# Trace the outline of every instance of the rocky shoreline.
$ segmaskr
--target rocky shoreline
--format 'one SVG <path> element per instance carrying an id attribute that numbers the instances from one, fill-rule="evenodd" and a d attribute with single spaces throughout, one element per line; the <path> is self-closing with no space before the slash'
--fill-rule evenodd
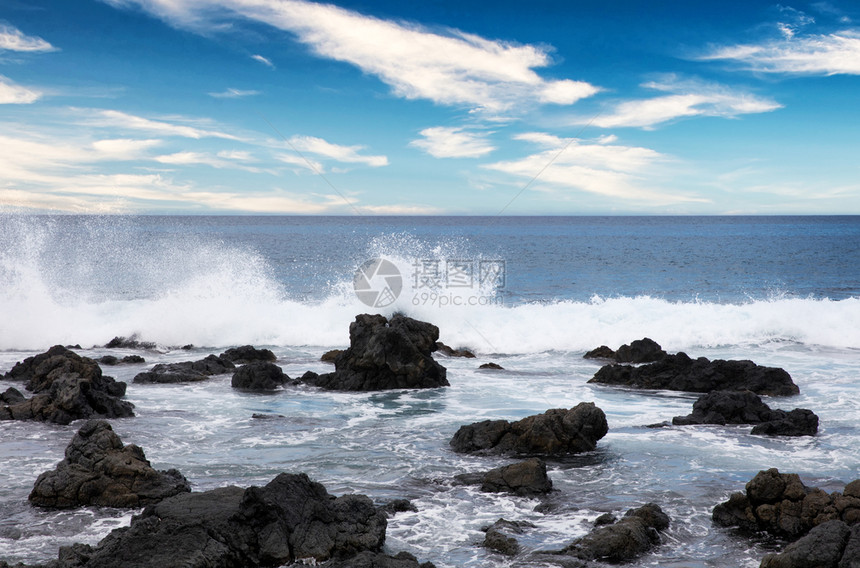
<path id="1" fill-rule="evenodd" d="M 409 510 L 410 504 L 377 505 L 364 495 L 333 496 L 303 473 L 281 473 L 263 487 L 226 487 L 197 493 L 177 470 L 162 472 L 152 469 L 141 447 L 123 444 L 105 419 L 134 416 L 131 404 L 123 400 L 125 384 L 103 376 L 98 363 L 59 345 L 14 366 L 3 378 L 24 383 L 33 396 L 28 398 L 15 388 L 0 394 L 0 420 L 41 420 L 64 424 L 86 419 L 66 449 L 66 459 L 37 478 L 29 501 L 36 507 L 61 508 L 90 506 L 143 508 L 127 528 L 115 529 L 98 544 L 64 547 L 44 568 L 182 566 L 277 566 L 296 562 L 355 567 L 433 568 L 405 552 L 390 554 L 384 548 L 387 511 Z M 323 374 L 307 373 L 295 381 L 284 374 L 272 352 L 245 346 L 196 361 L 162 364 L 135 376 L 134 384 L 204 381 L 215 375 L 232 374 L 232 388 L 269 393 L 299 385 L 344 391 L 435 388 L 448 387 L 447 370 L 431 356 L 440 348 L 438 327 L 400 315 L 390 318 L 362 314 L 350 326 L 350 347 L 330 355 L 336 371 Z M 692 427 L 708 424 L 753 424 L 753 433 L 771 436 L 815 436 L 819 419 L 808 409 L 772 410 L 757 395 L 792 396 L 800 391 L 785 371 L 745 361 L 712 361 L 668 354 L 647 337 L 615 350 L 602 346 L 586 356 L 607 361 L 590 382 L 634 388 L 675 389 L 702 393 L 689 416 L 676 417 L 663 427 Z M 860 568 L 860 479 L 831 494 L 804 485 L 796 474 L 762 471 L 746 486 L 746 494 L 734 493 L 726 503 L 714 504 L 713 523 L 720 527 L 735 527 L 752 540 L 763 530 L 785 541 L 784 550 L 763 557 L 761 568 L 801 568 L 812 560 L 836 568 Z M 515 421 L 489 420 L 461 425 L 449 442 L 451 451 L 478 456 L 507 456 L 521 460 L 480 473 L 458 475 L 450 482 L 479 486 L 481 491 L 506 493 L 528 499 L 555 492 L 544 460 L 594 451 L 609 429 L 604 412 L 593 403 L 583 402 L 569 409 L 554 409 Z M 591 532 L 558 550 L 523 552 L 517 538 L 535 528 L 502 519 L 487 528 L 483 547 L 521 562 L 579 568 L 630 561 L 662 543 L 661 534 L 672 522 L 656 502 L 628 510 L 621 518 L 602 516 Z M 445 357 L 469 357 L 447 347 Z"/>

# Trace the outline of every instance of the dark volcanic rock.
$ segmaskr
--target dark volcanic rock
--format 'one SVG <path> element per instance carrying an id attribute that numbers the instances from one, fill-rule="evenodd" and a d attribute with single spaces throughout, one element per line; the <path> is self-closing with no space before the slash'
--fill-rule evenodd
<path id="1" fill-rule="evenodd" d="M 682 352 L 675 355 L 668 355 L 659 361 L 636 367 L 629 365 L 605 365 L 587 382 L 647 389 L 661 389 L 694 392 L 710 392 L 716 390 L 749 390 L 761 395 L 784 396 L 798 394 L 799 390 L 784 369 L 761 366 L 746 360 L 717 360 L 711 361 L 703 357 L 693 360 Z"/>
<path id="2" fill-rule="evenodd" d="M 394 389 L 434 388 L 449 385 L 446 376 L 446 370 L 431 357 L 439 332 L 436 326 L 400 315 L 393 316 L 390 321 L 380 315 L 358 315 L 350 325 L 350 347 L 335 358 L 335 372 L 320 375 L 311 372 L 305 373 L 300 380 L 309 384 L 331 390 L 360 391 L 370 391 Z"/>
<path id="3" fill-rule="evenodd" d="M 273 362 L 278 359 L 270 349 L 259 349 L 250 345 L 247 345 L 228 349 L 218 357 L 222 359 L 236 364 L 245 364 L 255 362 Z"/>
<path id="4" fill-rule="evenodd" d="M 435 568 L 435 565 L 430 562 L 419 563 L 415 556 L 407 552 L 400 552 L 393 556 L 365 551 L 345 560 L 334 560 L 326 563 L 325 568 Z"/>
<path id="5" fill-rule="evenodd" d="M 503 420 L 488 420 L 460 427 L 450 441 L 450 445 L 455 452 L 474 452 L 486 454 L 523 454 L 560 455 L 590 451 L 596 449 L 596 442 L 604 436 L 608 430 L 605 414 L 592 403 L 584 402 L 569 410 L 561 409 L 550 409 L 543 414 L 530 416 L 513 423 Z"/>
<path id="6" fill-rule="evenodd" d="M 668 355 L 659 344 L 651 339 L 646 337 L 640 340 L 635 340 L 628 344 L 623 345 L 615 351 L 614 358 L 618 363 L 648 363 L 658 361 L 663 359 Z"/>
<path id="7" fill-rule="evenodd" d="M 525 529 L 536 528 L 536 525 L 526 522 L 509 521 L 505 519 L 499 519 L 492 525 L 481 530 L 485 532 L 485 538 L 483 542 L 483 546 L 488 549 L 509 556 L 513 556 L 519 553 L 520 549 L 519 543 L 514 535 L 519 535 L 524 534 Z"/>
<path id="8" fill-rule="evenodd" d="M 860 568 L 860 525 L 855 525 L 852 529 L 842 521 L 832 520 L 823 523 L 811 529 L 807 535 L 790 544 L 781 553 L 765 555 L 759 568 Z"/>
<path id="9" fill-rule="evenodd" d="M 190 491 L 189 483 L 177 470 L 155 471 L 147 460 L 142 449 L 135 445 L 124 446 L 121 440 L 113 431 L 109 423 L 103 420 L 90 420 L 82 426 L 65 451 L 65 459 L 59 463 L 55 469 L 44 473 L 39 476 L 29 497 L 31 503 L 38 506 L 52 508 L 69 508 L 92 505 L 110 507 L 138 507 L 155 503 L 167 497 Z"/>
<path id="10" fill-rule="evenodd" d="M 0 404 L 7 405 L 12 405 L 20 403 L 25 401 L 26 397 L 19 391 L 12 387 L 10 387 L 0 395 Z"/>
<path id="11" fill-rule="evenodd" d="M 231 385 L 234 388 L 259 391 L 269 391 L 274 390 L 291 380 L 279 366 L 269 362 L 254 362 L 242 366 L 237 369 L 232 376 Z"/>
<path id="12" fill-rule="evenodd" d="M 561 553 L 567 555 L 571 555 L 584 560 L 595 560 L 613 563 L 627 562 L 643 554 L 660 542 L 659 533 L 669 527 L 670 519 L 656 504 L 650 503 L 636 509 L 629 510 L 622 519 L 613 524 L 597 527 L 590 533 L 564 548 Z"/>
<path id="13" fill-rule="evenodd" d="M 320 357 L 320 361 L 324 362 L 335 363 L 337 357 L 345 350 L 334 349 L 326 352 Z"/>
<path id="14" fill-rule="evenodd" d="M 380 509 L 389 517 L 393 516 L 397 513 L 404 512 L 418 512 L 418 508 L 410 501 L 406 499 L 395 499 L 381 506 Z"/>
<path id="15" fill-rule="evenodd" d="M 758 395 L 749 391 L 714 391 L 699 398 L 693 405 L 693 411 L 689 416 L 673 418 L 673 425 L 714 424 L 722 425 L 729 424 L 751 424 L 758 425 L 752 430 L 752 434 L 782 435 L 791 436 L 816 435 L 818 427 L 818 417 L 809 410 L 797 409 L 790 412 L 772 409 L 764 403 Z"/>
<path id="16" fill-rule="evenodd" d="M 102 375 L 101 369 L 95 361 L 78 355 L 62 346 L 58 345 L 41 354 L 28 358 L 16 365 L 4 377 L 11 380 L 26 381 L 26 390 L 33 392 L 35 396 L 21 401 L 15 394 L 8 391 L 3 395 L 12 398 L 0 405 L 0 420 L 37 420 L 65 424 L 77 419 L 98 417 L 109 418 L 134 416 L 133 405 L 119 398 L 125 395 L 126 384 Z"/>
<path id="17" fill-rule="evenodd" d="M 475 354 L 471 351 L 465 348 L 455 349 L 441 342 L 437 341 L 435 344 L 437 352 L 450 357 L 475 358 Z"/>
<path id="18" fill-rule="evenodd" d="M 781 474 L 776 468 L 760 472 L 746 486 L 746 494 L 733 493 L 727 502 L 719 504 L 713 509 L 712 518 L 717 525 L 737 528 L 749 533 L 764 531 L 780 537 L 796 538 L 805 534 L 818 525 L 831 520 L 840 520 L 850 525 L 860 521 L 860 479 L 848 484 L 843 493 L 836 492 L 829 494 L 819 489 L 805 487 L 797 474 Z"/>
<path id="19" fill-rule="evenodd" d="M 235 365 L 230 361 L 211 354 L 202 360 L 163 364 L 157 364 L 150 370 L 138 374 L 133 378 L 133 383 L 171 383 L 194 382 L 205 380 L 214 375 L 225 374 L 235 369 Z"/>
<path id="20" fill-rule="evenodd" d="M 107 348 L 143 349 L 154 349 L 157 345 L 152 342 L 143 342 L 138 340 L 138 336 L 136 334 L 129 337 L 117 336 L 103 346 Z"/>
<path id="21" fill-rule="evenodd" d="M 145 363 L 145 359 L 138 355 L 131 355 L 125 356 L 121 359 L 118 358 L 112 355 L 105 355 L 96 360 L 99 364 L 113 366 L 123 364 L 134 364 Z"/>
<path id="22" fill-rule="evenodd" d="M 497 468 L 481 474 L 464 474 L 456 476 L 457 481 L 472 485 L 481 485 L 481 491 L 488 492 L 504 492 L 524 496 L 529 496 L 546 493 L 552 491 L 552 482 L 547 475 L 545 461 L 536 458 L 523 461 Z"/>
<path id="23" fill-rule="evenodd" d="M 487 362 L 489 363 L 480 364 L 479 369 L 498 370 L 504 370 L 503 367 L 497 364 L 492 362 Z"/>
<path id="24" fill-rule="evenodd" d="M 264 487 L 226 487 L 199 493 L 180 494 L 148 507 L 139 515 L 134 517 L 129 527 L 114 530 L 95 547 L 79 545 L 61 550 L 59 568 L 160 568 L 171 566 L 194 568 L 248 568 L 279 566 L 301 560 L 303 564 L 339 559 L 356 558 L 364 552 L 379 553 L 384 542 L 387 520 L 365 495 L 331 496 L 321 484 L 311 481 L 305 474 L 280 474 Z M 407 568 L 418 564 L 386 564 L 391 567 Z M 341 566 L 365 565 L 349 563 Z"/>
<path id="25" fill-rule="evenodd" d="M 600 346 L 584 354 L 583 358 L 590 359 L 609 359 L 614 360 L 615 356 L 615 351 L 605 345 Z"/>

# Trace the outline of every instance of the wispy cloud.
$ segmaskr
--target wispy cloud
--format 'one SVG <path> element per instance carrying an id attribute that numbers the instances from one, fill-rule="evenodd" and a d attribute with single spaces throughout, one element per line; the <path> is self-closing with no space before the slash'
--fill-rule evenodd
<path id="1" fill-rule="evenodd" d="M 568 105 L 599 92 L 598 88 L 584 81 L 544 79 L 534 70 L 551 65 L 550 50 L 546 46 L 523 45 L 489 39 L 457 30 L 442 32 L 432 31 L 418 25 L 379 19 L 331 5 L 297 0 L 270 1 L 260 0 L 106 0 L 117 7 L 136 4 L 176 26 L 206 31 L 219 28 L 226 22 L 240 18 L 260 22 L 292 33 L 318 56 L 352 64 L 390 86 L 395 95 L 409 99 L 426 99 L 442 105 L 466 106 L 495 113 L 508 112 L 523 105 L 546 103 Z"/>
<path id="2" fill-rule="evenodd" d="M 224 91 L 220 92 L 211 92 L 207 94 L 210 96 L 216 98 L 238 98 L 257 95 L 261 94 L 261 92 L 256 90 L 242 90 L 233 88 L 229 88 Z"/>
<path id="3" fill-rule="evenodd" d="M 19 52 L 48 52 L 57 50 L 50 43 L 38 37 L 28 36 L 15 27 L 5 24 L 0 24 L 0 50 L 14 51 Z"/>
<path id="4" fill-rule="evenodd" d="M 630 203 L 658 206 L 688 202 L 707 202 L 707 200 L 693 196 L 673 194 L 654 188 L 658 184 L 650 179 L 657 176 L 656 167 L 663 162 L 668 161 L 668 157 L 648 148 L 617 145 L 609 143 L 584 143 L 579 140 L 564 139 L 545 133 L 525 133 L 515 138 L 539 145 L 545 149 L 517 160 L 502 161 L 482 166 L 486 169 L 507 174 L 523 182 L 529 182 L 540 174 L 532 188 L 536 190 L 560 194 L 569 197 L 570 192 L 585 192 L 604 196 Z"/>
<path id="5" fill-rule="evenodd" d="M 289 141 L 290 146 L 303 153 L 309 153 L 347 163 L 359 163 L 374 167 L 388 166 L 389 162 L 387 157 L 383 155 L 364 155 L 359 153 L 366 148 L 361 145 L 345 146 L 332 143 L 321 138 L 310 136 L 292 136 Z"/>
<path id="6" fill-rule="evenodd" d="M 717 47 L 699 59 L 704 60 L 721 60 L 737 62 L 747 69 L 754 72 L 804 75 L 835 75 L 839 74 L 856 75 L 860 74 L 860 31 L 856 28 L 847 29 L 827 34 L 809 35 L 800 35 L 795 27 L 782 27 L 782 37 L 752 44 L 741 44 Z"/>
<path id="7" fill-rule="evenodd" d="M 164 136 L 176 136 L 195 139 L 211 137 L 239 141 L 239 137 L 223 132 L 181 124 L 179 120 L 170 121 L 166 120 L 155 120 L 130 114 L 115 110 L 89 110 L 86 117 L 82 119 L 83 123 L 93 126 L 116 128 L 125 130 L 142 131 Z"/>
<path id="8" fill-rule="evenodd" d="M 42 93 L 19 85 L 2 75 L 0 75 L 0 104 L 30 104 L 35 102 L 41 98 Z"/>
<path id="9" fill-rule="evenodd" d="M 475 158 L 487 155 L 497 148 L 484 138 L 485 134 L 466 131 L 459 127 L 432 127 L 424 129 L 419 133 L 424 137 L 410 142 L 410 146 L 419 148 L 431 155 L 438 158 Z"/>
<path id="10" fill-rule="evenodd" d="M 251 55 L 251 58 L 271 68 L 275 67 L 274 63 L 269 59 L 263 56 L 258 54 L 253 54 L 255 55 Z"/>
<path id="11" fill-rule="evenodd" d="M 717 84 L 694 80 L 684 80 L 674 76 L 666 76 L 657 81 L 646 83 L 643 87 L 668 94 L 647 99 L 620 102 L 608 113 L 602 114 L 589 122 L 595 126 L 607 128 L 614 127 L 631 127 L 650 128 L 662 123 L 680 118 L 700 116 L 735 118 L 741 115 L 768 112 L 782 108 L 780 104 L 771 99 Z M 581 118 L 579 122 L 584 123 L 589 119 Z"/>

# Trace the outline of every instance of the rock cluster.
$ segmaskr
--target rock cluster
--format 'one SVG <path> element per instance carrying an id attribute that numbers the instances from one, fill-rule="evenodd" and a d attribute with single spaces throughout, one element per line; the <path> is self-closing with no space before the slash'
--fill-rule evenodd
<path id="1" fill-rule="evenodd" d="M 848 525 L 844 521 L 833 520 L 822 523 L 811 529 L 808 534 L 787 546 L 782 552 L 765 555 L 759 568 L 808 568 L 812 567 L 845 568 L 860 568 L 860 524 Z"/>
<path id="2" fill-rule="evenodd" d="M 441 342 L 438 341 L 435 343 L 436 349 L 434 350 L 441 354 L 451 357 L 474 358 L 477 356 L 470 350 L 465 348 L 453 348 Z"/>
<path id="3" fill-rule="evenodd" d="M 259 349 L 251 345 L 242 346 L 228 349 L 218 357 L 221 359 L 229 361 L 236 365 L 240 365 L 255 362 L 273 362 L 278 359 L 270 349 Z"/>
<path id="4" fill-rule="evenodd" d="M 155 365 L 151 370 L 139 373 L 133 379 L 133 383 L 175 383 L 194 382 L 206 380 L 212 376 L 232 372 L 235 368 L 233 362 L 220 356 L 210 354 L 203 359 L 195 361 L 188 361 Z"/>
<path id="5" fill-rule="evenodd" d="M 568 410 L 562 409 L 551 409 L 542 414 L 530 416 L 513 423 L 506 420 L 487 420 L 460 427 L 449 442 L 454 452 L 490 454 L 563 455 L 595 450 L 597 441 L 607 434 L 608 428 L 604 412 L 590 402 L 584 402 Z"/>
<path id="6" fill-rule="evenodd" d="M 584 358 L 593 359 L 609 359 L 619 363 L 635 363 L 633 364 L 653 362 L 661 360 L 668 355 L 657 342 L 647 337 L 640 340 L 633 341 L 629 344 L 625 344 L 615 351 L 604 345 L 588 352 L 584 356 Z"/>
<path id="7" fill-rule="evenodd" d="M 807 488 L 796 473 L 783 474 L 774 468 L 759 473 L 745 485 L 746 494 L 738 492 L 731 495 L 728 501 L 717 505 L 713 510 L 712 516 L 715 523 L 722 526 L 738 528 L 746 532 L 765 531 L 776 536 L 795 539 L 823 523 L 836 520 L 854 526 L 860 519 L 860 479 L 848 484 L 842 493 L 836 492 L 830 494 L 818 488 Z"/>
<path id="8" fill-rule="evenodd" d="M 818 429 L 818 418 L 812 411 L 805 409 L 795 409 L 789 412 L 782 410 L 774 410 L 764 403 L 758 395 L 749 391 L 714 391 L 699 398 L 693 405 L 693 412 L 687 416 L 673 418 L 672 423 L 676 425 L 711 424 L 755 424 L 752 434 L 795 436 L 814 436 Z"/>
<path id="9" fill-rule="evenodd" d="M 153 504 L 167 497 L 190 491 L 190 486 L 185 478 L 177 470 L 155 471 L 147 460 L 142 449 L 135 445 L 124 445 L 106 420 L 89 420 L 81 427 L 65 451 L 65 458 L 54 469 L 39 476 L 29 497 L 29 501 L 36 506 L 51 508 L 71 508 L 83 506 L 127 507 L 132 508 Z"/>
<path id="10" fill-rule="evenodd" d="M 593 383 L 648 389 L 659 389 L 705 393 L 717 390 L 748 390 L 761 395 L 778 396 L 788 396 L 798 394 L 800 390 L 785 370 L 778 368 L 762 366 L 747 360 L 709 360 L 704 357 L 692 359 L 682 351 L 674 355 L 668 355 L 655 362 L 637 366 L 616 364 L 603 366 L 588 382 Z"/>
<path id="11" fill-rule="evenodd" d="M 300 378 L 301 382 L 331 390 L 358 391 L 373 391 L 395 389 L 435 388 L 449 385 L 446 376 L 446 369 L 434 360 L 431 354 L 436 348 L 439 331 L 435 325 L 415 320 L 402 315 L 394 315 L 390 320 L 380 315 L 361 314 L 357 316 L 349 327 L 350 347 L 335 357 L 335 372 L 320 375 L 309 371 Z"/>
<path id="12" fill-rule="evenodd" d="M 133 416 L 133 404 L 120 399 L 125 395 L 126 384 L 103 374 L 98 364 L 90 358 L 82 357 L 62 346 L 58 345 L 50 348 L 47 352 L 28 358 L 14 366 L 3 378 L 9 380 L 26 382 L 25 389 L 35 394 L 27 400 L 17 389 L 7 389 L 0 401 L 0 420 L 36 420 L 68 425 L 73 420 L 93 417 L 110 418 Z"/>

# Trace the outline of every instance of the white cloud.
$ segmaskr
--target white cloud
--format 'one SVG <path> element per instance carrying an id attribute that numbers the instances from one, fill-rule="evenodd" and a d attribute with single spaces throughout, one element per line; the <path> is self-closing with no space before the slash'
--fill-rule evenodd
<path id="1" fill-rule="evenodd" d="M 444 33 L 431 31 L 418 25 L 379 19 L 331 5 L 295 0 L 105 0 L 116 6 L 138 5 L 176 26 L 192 28 L 203 32 L 222 27 L 223 23 L 239 18 L 250 19 L 293 33 L 318 56 L 349 63 L 387 83 L 396 95 L 409 99 L 426 99 L 442 105 L 463 105 L 487 110 L 492 113 L 509 112 L 523 105 L 541 103 L 570 104 L 599 92 L 598 88 L 583 81 L 543 79 L 535 70 L 552 64 L 548 48 L 491 40 L 456 30 Z"/>
<path id="2" fill-rule="evenodd" d="M 0 75 L 0 104 L 30 104 L 36 102 L 42 95 L 42 93 L 20 86 L 4 76 Z"/>
<path id="3" fill-rule="evenodd" d="M 258 54 L 253 54 L 255 55 L 251 55 L 251 58 L 271 68 L 274 68 L 275 66 L 271 60 L 263 56 Z"/>
<path id="4" fill-rule="evenodd" d="M 143 131 L 165 136 L 176 136 L 195 139 L 210 137 L 240 141 L 238 137 L 227 133 L 190 126 L 186 124 L 178 124 L 164 120 L 154 120 L 114 110 L 87 110 L 88 115 L 83 121 L 86 125 Z"/>
<path id="5" fill-rule="evenodd" d="M 233 88 L 229 88 L 222 92 L 211 92 L 207 94 L 210 96 L 216 98 L 239 98 L 248 96 L 252 96 L 261 94 L 260 91 L 254 90 L 242 90 Z"/>
<path id="6" fill-rule="evenodd" d="M 794 28 L 788 28 L 792 33 L 784 33 L 782 38 L 755 44 L 744 44 L 720 47 L 699 59 L 706 60 L 724 60 L 735 61 L 756 72 L 806 75 L 832 75 L 841 74 L 856 75 L 860 74 L 860 32 L 856 29 L 849 29 L 829 34 L 800 36 Z"/>
<path id="7" fill-rule="evenodd" d="M 300 167 L 311 171 L 318 174 L 324 173 L 324 167 L 320 162 L 295 154 L 279 154 L 274 157 L 280 161 L 287 164 L 299 166 Z"/>
<path id="8" fill-rule="evenodd" d="M 362 163 L 372 167 L 388 166 L 388 157 L 381 155 L 363 155 L 358 153 L 366 147 L 360 145 L 346 146 L 331 143 L 321 138 L 310 136 L 294 136 L 289 139 L 290 146 L 302 153 L 306 152 L 333 159 L 340 162 L 351 163 Z"/>
<path id="9" fill-rule="evenodd" d="M 657 167 L 661 162 L 667 161 L 668 157 L 648 148 L 634 147 L 604 143 L 592 144 L 570 139 L 566 140 L 544 133 L 525 133 L 515 138 L 537 144 L 546 149 L 518 160 L 504 161 L 482 166 L 486 169 L 507 174 L 525 183 L 531 182 L 538 176 L 531 188 L 540 191 L 568 194 L 572 189 L 622 200 L 658 206 L 686 202 L 703 202 L 708 201 L 700 198 L 669 193 L 653 188 L 657 183 L 648 179 L 658 178 Z"/>
<path id="10" fill-rule="evenodd" d="M 421 149 L 437 158 L 477 158 L 488 154 L 497 149 L 485 139 L 483 134 L 465 131 L 458 127 L 431 127 L 421 131 L 422 139 L 413 140 L 410 145 Z"/>
<path id="11" fill-rule="evenodd" d="M 634 127 L 649 128 L 661 123 L 684 117 L 704 116 L 728 118 L 735 118 L 744 114 L 769 112 L 783 107 L 773 100 L 721 85 L 692 80 L 680 80 L 673 76 L 669 76 L 660 81 L 647 82 L 643 87 L 671 94 L 645 99 L 620 102 L 610 113 L 599 115 L 589 123 L 599 127 Z"/>
<path id="12" fill-rule="evenodd" d="M 0 24 L 0 50 L 4 50 L 22 52 L 48 52 L 57 50 L 50 43 L 40 38 L 26 35 L 16 28 L 10 25 Z"/>

